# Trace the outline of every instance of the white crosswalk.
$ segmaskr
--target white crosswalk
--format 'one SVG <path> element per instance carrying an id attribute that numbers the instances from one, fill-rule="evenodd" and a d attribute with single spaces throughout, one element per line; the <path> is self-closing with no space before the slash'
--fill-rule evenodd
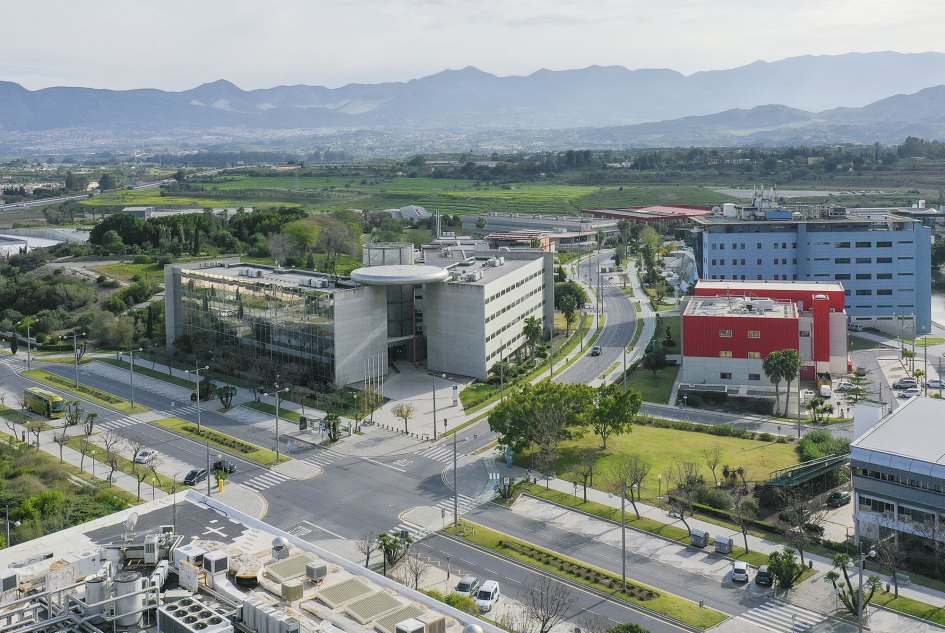
<path id="1" fill-rule="evenodd" d="M 171 414 L 175 416 L 179 416 L 182 414 L 196 414 L 197 408 L 196 404 L 189 404 L 175 403 L 175 406 L 170 409 Z M 206 409 L 206 405 L 203 405 L 202 408 Z"/>
<path id="2" fill-rule="evenodd" d="M 326 450 L 316 449 L 312 454 L 300 459 L 298 460 L 304 462 L 323 468 L 327 468 L 336 461 L 337 455 Z"/>
<path id="3" fill-rule="evenodd" d="M 393 536 L 400 536 L 401 530 L 407 530 L 411 539 L 416 542 L 421 540 L 430 534 L 435 530 L 428 529 L 405 520 L 387 532 Z M 459 494 L 457 500 L 457 508 L 460 516 L 482 503 L 479 499 L 467 495 Z M 433 504 L 435 508 L 439 509 L 443 518 L 444 522 L 448 523 L 452 521 L 454 499 L 450 497 Z M 441 526 L 437 525 L 437 530 Z"/>
<path id="4" fill-rule="evenodd" d="M 127 417 L 121 417 L 103 421 L 97 421 L 94 426 L 93 430 L 107 431 L 112 430 L 118 430 L 141 424 L 142 422 L 133 418 Z"/>
<path id="5" fill-rule="evenodd" d="M 453 450 L 452 445 L 434 445 L 419 453 L 419 456 L 444 463 L 451 463 L 453 458 Z"/>
<path id="6" fill-rule="evenodd" d="M 283 483 L 292 479 L 291 477 L 277 472 L 268 471 L 255 476 L 248 480 L 241 482 L 242 485 L 257 491 L 264 491 L 273 486 Z"/>
<path id="7" fill-rule="evenodd" d="M 406 531 L 413 542 L 418 542 L 430 534 L 430 531 L 418 525 L 412 523 L 408 521 L 404 521 L 388 532 L 393 536 L 400 536 L 402 529 Z"/>
<path id="8" fill-rule="evenodd" d="M 746 611 L 735 618 L 738 620 L 742 620 L 755 626 L 776 633 L 782 633 L 788 631 L 803 632 L 812 630 L 814 626 L 826 618 L 815 612 L 778 601 L 772 601 Z"/>

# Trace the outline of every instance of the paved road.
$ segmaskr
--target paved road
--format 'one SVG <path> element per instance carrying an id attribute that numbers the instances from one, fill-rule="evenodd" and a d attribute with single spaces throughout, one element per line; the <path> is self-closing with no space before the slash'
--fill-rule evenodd
<path id="1" fill-rule="evenodd" d="M 604 374 L 615 362 L 622 361 L 625 348 L 632 340 L 636 326 L 636 315 L 632 302 L 619 286 L 612 284 L 605 274 L 601 280 L 604 307 L 605 321 L 595 344 L 603 348 L 600 356 L 590 356 L 589 350 L 585 350 L 585 356 L 578 360 L 562 373 L 556 380 L 569 383 L 589 383 Z M 578 267 L 578 276 L 596 289 L 598 280 L 598 267 L 611 261 L 613 250 L 606 250 L 580 263 Z"/>
<path id="2" fill-rule="evenodd" d="M 440 535 L 433 535 L 419 544 L 419 551 L 441 568 L 447 569 L 447 559 L 452 570 L 460 569 L 464 573 L 471 573 L 483 580 L 491 579 L 499 581 L 501 592 L 507 597 L 523 603 L 528 599 L 528 587 L 544 574 L 471 546 Z M 552 576 L 552 581 L 566 587 L 569 595 L 569 606 L 564 616 L 565 620 L 580 625 L 583 619 L 589 616 L 597 616 L 607 619 L 611 625 L 626 623 L 637 623 L 655 633 L 677 633 L 684 629 L 651 617 L 611 599 L 606 599 L 563 582 Z"/>

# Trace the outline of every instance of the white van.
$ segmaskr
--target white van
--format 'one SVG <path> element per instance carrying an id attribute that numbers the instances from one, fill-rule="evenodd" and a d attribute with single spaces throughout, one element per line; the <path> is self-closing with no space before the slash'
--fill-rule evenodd
<path id="1" fill-rule="evenodd" d="M 848 330 L 854 332 L 858 332 L 862 331 L 863 328 L 861 324 L 857 323 L 850 322 L 849 324 L 848 322 Z"/>
<path id="2" fill-rule="evenodd" d="M 489 580 L 482 585 L 476 595 L 476 603 L 481 613 L 489 612 L 498 600 L 500 593 L 499 585 L 497 581 Z"/>

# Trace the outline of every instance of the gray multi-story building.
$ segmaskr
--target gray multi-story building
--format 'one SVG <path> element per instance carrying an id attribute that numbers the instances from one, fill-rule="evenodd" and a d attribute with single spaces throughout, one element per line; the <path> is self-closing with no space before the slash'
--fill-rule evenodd
<path id="1" fill-rule="evenodd" d="M 696 255 L 701 278 L 707 280 L 838 281 L 843 284 L 847 297 L 846 309 L 852 322 L 877 328 L 893 334 L 929 333 L 931 329 L 931 231 L 918 220 L 884 212 L 856 212 L 843 209 L 801 212 L 757 206 L 740 208 L 726 203 L 723 213 L 692 218 L 701 236 Z"/>
<path id="2" fill-rule="evenodd" d="M 345 384 L 363 381 L 369 372 L 385 373 L 389 361 L 426 362 L 426 369 L 485 379 L 491 367 L 524 344 L 523 329 L 526 318 L 537 317 L 546 331 L 553 322 L 553 254 L 535 250 L 513 251 L 473 251 L 460 247 L 428 249 L 421 264 L 414 264 L 414 251 L 411 245 L 383 244 L 366 247 L 362 268 L 353 271 L 350 278 L 299 270 L 240 263 L 238 259 L 173 264 L 165 268 L 167 343 L 171 346 L 184 335 L 250 358 L 262 357 L 277 366 L 289 365 L 319 382 Z"/>
<path id="3" fill-rule="evenodd" d="M 876 542 L 890 531 L 945 541 L 945 436 L 939 428 L 945 417 L 945 401 L 936 398 L 914 397 L 888 415 L 886 406 L 875 403 L 857 403 L 854 425 L 858 428 L 879 420 L 855 439 L 851 446 L 851 468 L 854 493 L 854 514 L 859 536 Z"/>

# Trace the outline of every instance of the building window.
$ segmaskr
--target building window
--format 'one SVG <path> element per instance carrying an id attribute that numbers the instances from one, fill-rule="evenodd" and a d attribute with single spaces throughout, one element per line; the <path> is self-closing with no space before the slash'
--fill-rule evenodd
<path id="1" fill-rule="evenodd" d="M 857 257 L 856 259 L 856 263 L 859 264 L 871 264 L 872 262 L 872 258 L 866 257 Z"/>
<path id="2" fill-rule="evenodd" d="M 849 260 L 851 259 L 847 257 L 845 258 L 835 258 L 834 261 L 835 264 L 849 264 L 851 260 Z"/>
<path id="3" fill-rule="evenodd" d="M 717 265 L 717 261 L 718 260 L 714 259 L 710 261 L 713 266 Z"/>
<path id="4" fill-rule="evenodd" d="M 748 380 L 751 381 L 760 381 L 761 377 L 760 378 L 760 374 L 754 373 L 749 373 L 748 376 Z"/>
<path id="5" fill-rule="evenodd" d="M 799 336 L 802 337 L 810 337 L 810 331 L 806 330 L 800 330 L 799 332 Z"/>
<path id="6" fill-rule="evenodd" d="M 876 294 L 880 296 L 889 296 L 893 294 L 891 289 L 877 289 Z"/>
<path id="7" fill-rule="evenodd" d="M 860 241 L 856 242 L 856 247 L 859 248 L 870 248 L 872 245 L 872 243 L 868 241 Z"/>
<path id="8" fill-rule="evenodd" d="M 760 243 L 757 243 L 757 248 L 758 250 L 762 249 L 762 243 L 758 242 Z"/>
<path id="9" fill-rule="evenodd" d="M 849 280 L 851 279 L 851 275 L 849 274 L 835 274 L 834 276 L 835 280 Z"/>
<path id="10" fill-rule="evenodd" d="M 875 278 L 879 280 L 884 279 L 892 279 L 892 274 L 890 273 L 878 273 Z"/>
<path id="11" fill-rule="evenodd" d="M 755 359 L 760 359 L 761 357 L 761 353 L 756 351 L 752 351 L 748 352 L 748 358 Z"/>
<path id="12" fill-rule="evenodd" d="M 721 358 L 732 358 L 733 354 L 732 355 L 732 351 L 724 351 L 724 350 L 719 352 L 720 359 Z"/>
<path id="13" fill-rule="evenodd" d="M 872 290 L 866 289 L 857 289 L 855 293 L 856 296 L 871 296 L 872 294 Z"/>
<path id="14" fill-rule="evenodd" d="M 730 329 L 723 329 L 719 331 L 719 336 L 722 337 L 732 337 L 733 331 Z"/>
<path id="15" fill-rule="evenodd" d="M 762 265 L 763 262 L 762 259 L 757 259 L 756 263 L 758 264 L 756 265 Z"/>
<path id="16" fill-rule="evenodd" d="M 835 242 L 834 244 L 834 248 L 850 248 L 850 242 Z"/>
<path id="17" fill-rule="evenodd" d="M 876 258 L 876 263 L 879 264 L 887 264 L 892 263 L 892 258 L 890 257 L 880 257 Z"/>
<path id="18" fill-rule="evenodd" d="M 731 380 L 733 375 L 729 372 L 721 372 L 720 375 L 720 380 Z"/>
<path id="19" fill-rule="evenodd" d="M 856 275 L 856 279 L 861 280 L 867 280 L 872 278 L 872 275 L 868 273 L 857 273 Z"/>
<path id="20" fill-rule="evenodd" d="M 890 241 L 882 241 L 876 243 L 876 247 L 879 248 L 891 248 L 892 246 L 892 242 Z"/>
<path id="21" fill-rule="evenodd" d="M 760 339 L 761 337 L 761 332 L 758 330 L 749 330 L 748 333 L 748 338 L 753 339 Z"/>

